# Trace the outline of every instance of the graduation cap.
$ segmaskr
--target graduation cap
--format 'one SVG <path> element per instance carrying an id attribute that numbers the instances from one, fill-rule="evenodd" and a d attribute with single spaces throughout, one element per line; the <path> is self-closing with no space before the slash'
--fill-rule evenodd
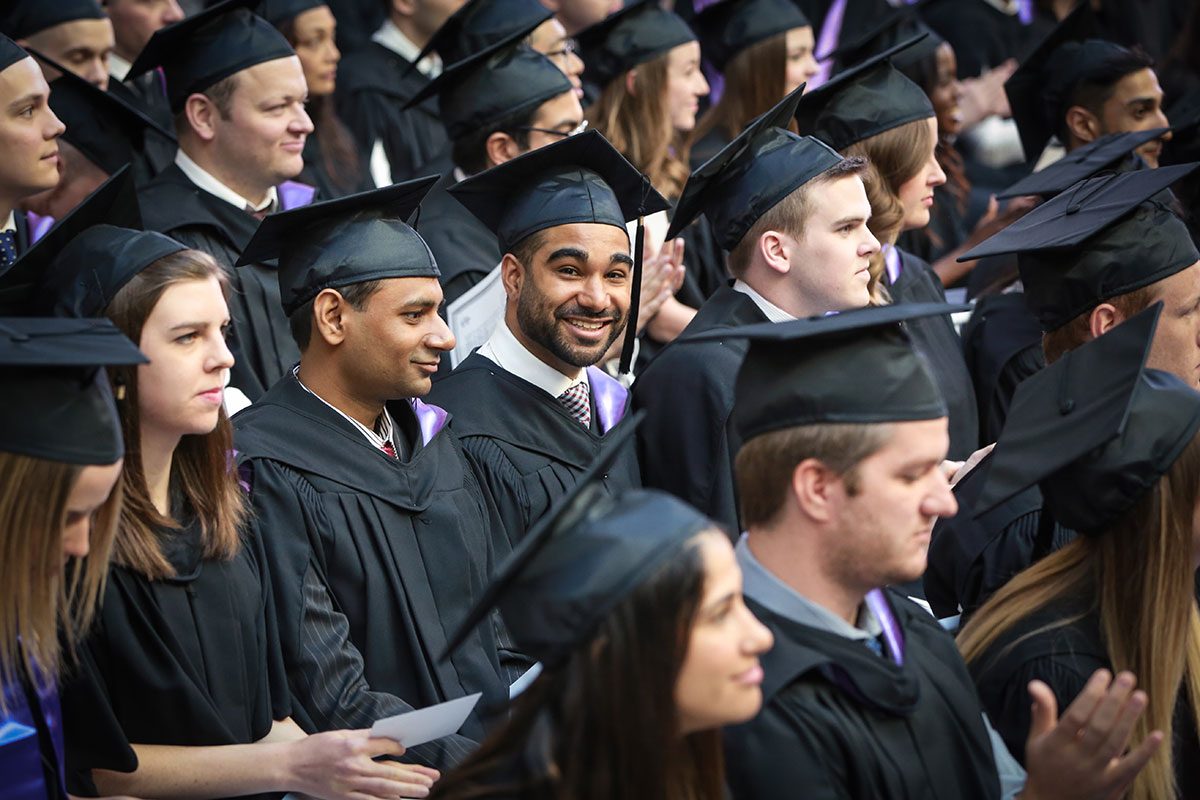
<path id="1" fill-rule="evenodd" d="M 759 117 L 731 142 L 690 176 L 675 209 L 667 239 L 676 238 L 699 214 L 706 214 L 715 231 L 719 245 L 728 252 L 736 246 L 759 218 L 802 185 L 842 161 L 842 156 L 820 140 L 810 136 L 799 136 L 784 129 L 791 121 L 804 89 L 803 84 L 773 108 Z"/>
<path id="2" fill-rule="evenodd" d="M 46 288 L 51 264 L 74 238 L 93 225 L 103 223 L 133 228 L 142 226 L 134 183 L 130 170 L 128 166 L 121 168 L 65 216 L 15 261 L 9 270 L 0 277 L 0 315 L 35 314 L 51 315 L 56 299 Z M 56 288 L 65 289 L 61 280 L 55 280 Z M 90 264 L 80 264 L 79 269 L 88 268 Z"/>
<path id="3" fill-rule="evenodd" d="M 1019 134 L 1026 160 L 1036 159 L 1059 128 L 1066 111 L 1065 102 L 1076 85 L 1115 54 L 1127 51 L 1118 44 L 1100 39 L 1104 29 L 1089 2 L 1081 2 L 1036 47 L 1007 81 L 1004 87 Z"/>
<path id="4" fill-rule="evenodd" d="M 120 421 L 104 367 L 146 363 L 147 359 L 109 320 L 0 317 L 0 383 L 5 387 L 0 402 L 0 451 L 66 463 L 85 465 L 112 464 L 125 454 Z"/>
<path id="5" fill-rule="evenodd" d="M 934 109 L 925 91 L 904 75 L 891 63 L 891 59 L 924 41 L 924 37 L 916 37 L 893 47 L 841 73 L 823 85 L 802 97 L 796 113 L 798 128 L 801 132 L 815 136 L 839 151 L 855 143 L 913 121 L 935 117 Z"/>
<path id="6" fill-rule="evenodd" d="M 29 53 L 19 46 L 10 38 L 0 33 L 0 71 L 3 71 L 17 62 L 29 57 Z"/>
<path id="7" fill-rule="evenodd" d="M 644 216 L 668 209 L 670 205 L 651 185 L 648 178 L 640 172 L 598 132 L 592 129 L 522 155 L 450 187 L 448 192 L 497 235 L 502 252 L 507 251 L 533 233 L 561 225 L 581 223 L 607 224 L 626 230 L 626 221 L 639 220 L 632 251 L 633 268 L 630 308 L 626 325 L 626 338 L 621 357 L 621 372 L 629 371 L 639 307 Z"/>
<path id="8" fill-rule="evenodd" d="M 278 28 L 300 14 L 313 9 L 328 5 L 327 0 L 261 0 L 256 13 Z"/>
<path id="9" fill-rule="evenodd" d="M 603 87 L 622 74 L 682 44 L 696 40 L 696 36 L 681 17 L 662 8 L 656 0 L 636 0 L 579 33 L 577 39 L 585 67 L 584 80 Z"/>
<path id="10" fill-rule="evenodd" d="M 1137 148 L 1166 134 L 1170 128 L 1157 128 L 1149 130 L 1107 134 L 1083 146 L 1069 152 L 1059 160 L 1017 182 L 996 196 L 1001 199 L 1030 195 L 1053 196 L 1083 180 L 1108 170 L 1124 171 L 1142 167 L 1142 162 L 1131 155 Z"/>
<path id="11" fill-rule="evenodd" d="M 993 452 L 990 468 L 974 514 L 979 516 L 1030 486 L 1041 485 L 1046 508 L 1059 524 L 1086 534 L 1098 533 L 1132 507 L 1139 497 L 1167 472 L 1200 427 L 1200 394 L 1174 375 L 1145 367 L 1162 305 L 1161 301 L 1101 336 L 1069 352 L 1017 386 L 1005 425 Z"/>
<path id="12" fill-rule="evenodd" d="M 228 77 L 258 64 L 295 55 L 291 46 L 276 28 L 250 10 L 258 4 L 259 0 L 227 0 L 183 20 L 156 31 L 133 64 L 126 81 L 161 66 L 166 78 L 168 99 L 173 113 L 180 113 L 190 95 L 201 92 Z"/>
<path id="13" fill-rule="evenodd" d="M 629 490 L 612 497 L 604 489 L 602 478 L 628 443 L 645 412 L 640 412 L 613 431 L 613 441 L 570 490 L 542 516 L 499 568 L 480 598 L 448 640 L 442 659 L 455 650 L 495 607 L 499 609 L 518 649 L 543 663 L 555 664 L 574 648 L 589 641 L 609 613 L 685 548 L 696 535 L 717 526 L 692 507 L 663 491 Z"/>
<path id="14" fill-rule="evenodd" d="M 27 51 L 62 74 L 50 84 L 49 105 L 66 127 L 63 138 L 108 175 L 112 175 L 123 166 L 132 162 L 135 154 L 143 149 L 146 130 L 151 129 L 174 142 L 175 136 L 141 111 L 112 93 L 102 90 L 35 50 Z"/>
<path id="15" fill-rule="evenodd" d="M 462 60 L 445 70 L 434 80 L 426 84 L 407 104 L 410 109 L 436 93 L 439 99 L 439 115 L 450 139 L 454 141 L 519 114 L 531 112 L 548 100 L 573 90 L 566 75 L 548 58 L 520 42 L 530 31 L 524 31 Z"/>
<path id="16" fill-rule="evenodd" d="M 269 215 L 261 223 L 237 262 L 236 267 L 278 258 L 278 274 L 283 310 L 289 315 L 324 289 L 337 288 L 381 279 L 407 277 L 436 277 L 440 275 L 433 255 L 417 231 L 406 222 L 439 176 L 431 176 Z"/>
<path id="17" fill-rule="evenodd" d="M 437 53 L 444 64 L 451 65 L 502 42 L 511 41 L 514 37 L 522 39 L 554 15 L 538 0 L 468 0 L 436 31 L 407 69 L 411 73 L 415 65 L 431 54 Z"/>
<path id="18" fill-rule="evenodd" d="M 0 4 L 0 30 L 14 39 L 23 39 L 60 24 L 82 19 L 107 19 L 106 15 L 97 0 L 8 0 Z"/>
<path id="19" fill-rule="evenodd" d="M 1015 252 L 1026 301 L 1046 331 L 1053 331 L 1103 301 L 1162 280 L 1200 260 L 1185 224 L 1170 210 L 1170 194 L 1159 195 L 1172 183 L 1195 170 L 1198 163 L 1095 177 L 1081 182 L 1036 208 L 995 235 L 960 256 L 960 261 Z"/>
<path id="20" fill-rule="evenodd" d="M 878 23 L 854 38 L 844 42 L 826 57 L 842 68 L 854 65 L 908 41 L 924 36 L 911 47 L 896 54 L 891 60 L 893 65 L 902 70 L 908 69 L 924 59 L 934 56 L 937 49 L 946 41 L 916 15 L 916 9 L 925 4 L 923 0 L 916 4 L 887 10 Z"/>
<path id="21" fill-rule="evenodd" d="M 693 20 L 705 57 L 719 70 L 723 70 L 730 59 L 739 53 L 764 40 L 796 28 L 811 27 L 811 23 L 794 0 L 722 0 L 703 9 Z"/>
<path id="22" fill-rule="evenodd" d="M 780 429 L 823 423 L 874 423 L 935 419 L 947 416 L 948 410 L 939 388 L 900 322 L 968 310 L 968 306 L 943 303 L 913 303 L 868 307 L 785 322 L 716 329 L 681 338 L 680 342 L 718 341 L 728 339 L 749 339 L 749 349 L 737 376 L 732 419 L 743 441 Z"/>

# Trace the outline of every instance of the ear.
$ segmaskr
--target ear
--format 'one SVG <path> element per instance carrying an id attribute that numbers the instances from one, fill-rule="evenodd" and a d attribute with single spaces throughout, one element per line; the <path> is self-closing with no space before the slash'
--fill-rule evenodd
<path id="1" fill-rule="evenodd" d="M 1073 137 L 1084 144 L 1092 142 L 1101 135 L 1101 127 L 1099 121 L 1094 114 L 1081 106 L 1071 106 L 1066 113 L 1066 121 L 1068 129 Z"/>
<path id="2" fill-rule="evenodd" d="M 500 266 L 502 283 L 508 300 L 515 303 L 521 292 L 525 278 L 525 267 L 512 253 L 507 253 L 503 256 Z"/>
<path id="3" fill-rule="evenodd" d="M 344 298 L 335 289 L 324 289 L 313 300 L 313 329 L 329 346 L 335 347 L 344 342 L 346 336 L 345 329 L 345 316 L 349 307 Z"/>
<path id="4" fill-rule="evenodd" d="M 809 458 L 801 462 L 793 471 L 791 483 L 791 500 L 805 517 L 817 522 L 827 522 L 835 518 L 840 507 L 839 499 L 845 495 L 842 477 L 832 472 L 827 466 L 817 459 Z"/>
<path id="5" fill-rule="evenodd" d="M 791 245 L 790 238 L 778 231 L 768 230 L 761 235 L 758 242 L 759 255 L 770 270 L 781 275 L 787 275 L 790 270 Z"/>
<path id="6" fill-rule="evenodd" d="M 628 94 L 632 96 L 636 96 L 635 84 L 636 80 L 637 70 L 636 68 L 627 71 L 625 75 L 625 88 Z"/>
<path id="7" fill-rule="evenodd" d="M 509 134 L 497 131 L 491 134 L 485 142 L 485 153 L 490 166 L 497 166 L 515 158 L 522 153 L 516 142 Z"/>
<path id="8" fill-rule="evenodd" d="M 406 17 L 410 17 L 416 12 L 417 0 L 392 0 L 391 6 L 393 13 Z"/>
<path id="9" fill-rule="evenodd" d="M 1123 322 L 1124 318 L 1115 306 L 1108 303 L 1101 303 L 1093 309 L 1089 317 L 1089 331 L 1092 338 L 1097 338 Z"/>
<path id="10" fill-rule="evenodd" d="M 215 130 L 219 113 L 213 101 L 202 93 L 194 93 L 188 97 L 185 103 L 184 112 L 189 126 L 194 135 L 203 141 L 208 142 L 212 141 L 216 134 Z"/>

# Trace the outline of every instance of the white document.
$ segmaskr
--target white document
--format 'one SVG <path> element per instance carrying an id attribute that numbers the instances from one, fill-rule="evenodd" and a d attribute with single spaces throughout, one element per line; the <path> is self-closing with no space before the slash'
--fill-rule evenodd
<path id="1" fill-rule="evenodd" d="M 506 297 L 500 275 L 500 268 L 498 264 L 485 278 L 447 306 L 447 322 L 456 339 L 456 347 L 449 353 L 451 369 L 455 367 L 489 339 L 496 326 L 503 319 L 506 302 Z"/>
<path id="2" fill-rule="evenodd" d="M 458 732 L 480 699 L 481 693 L 471 695 L 377 721 L 371 728 L 372 737 L 391 738 L 408 749 Z"/>

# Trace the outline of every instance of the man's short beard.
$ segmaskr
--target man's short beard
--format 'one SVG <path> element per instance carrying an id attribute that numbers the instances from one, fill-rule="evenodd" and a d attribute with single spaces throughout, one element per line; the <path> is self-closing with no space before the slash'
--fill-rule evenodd
<path id="1" fill-rule="evenodd" d="M 602 359 L 613 343 L 621 334 L 625 326 L 625 314 L 619 310 L 604 312 L 588 311 L 576 305 L 565 305 L 555 309 L 547 303 L 544 296 L 530 280 L 525 280 L 518 298 L 517 309 L 517 322 L 522 332 L 531 340 L 547 350 L 556 358 L 574 367 L 583 368 L 595 365 Z M 577 346 L 568 341 L 566 335 L 556 323 L 560 319 L 568 316 L 612 321 L 608 338 L 603 344 L 595 349 Z"/>

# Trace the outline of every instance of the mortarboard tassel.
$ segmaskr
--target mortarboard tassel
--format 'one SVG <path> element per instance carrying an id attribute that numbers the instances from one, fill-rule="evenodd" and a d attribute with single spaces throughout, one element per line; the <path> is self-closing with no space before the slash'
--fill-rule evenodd
<path id="1" fill-rule="evenodd" d="M 619 365 L 619 374 L 631 374 L 632 364 L 637 334 L 643 264 L 644 232 L 644 217 L 639 214 L 635 236 L 633 258 L 634 263 L 633 268 L 631 294 L 625 338 L 622 349 Z"/>

